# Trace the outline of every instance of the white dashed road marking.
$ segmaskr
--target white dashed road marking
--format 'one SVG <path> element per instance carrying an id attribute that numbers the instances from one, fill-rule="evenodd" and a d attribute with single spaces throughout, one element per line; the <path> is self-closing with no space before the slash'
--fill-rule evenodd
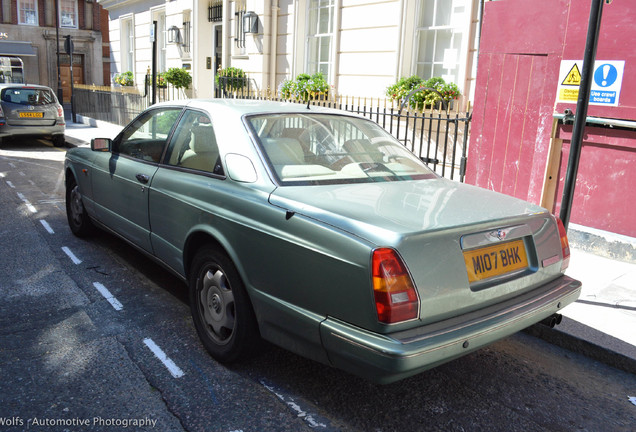
<path id="1" fill-rule="evenodd" d="M 151 338 L 147 338 L 143 340 L 144 343 L 153 353 L 166 367 L 174 378 L 183 377 L 184 373 L 155 343 Z"/>
<path id="2" fill-rule="evenodd" d="M 41 219 L 40 222 L 49 234 L 55 234 L 54 230 L 52 228 L 45 220 Z"/>
<path id="3" fill-rule="evenodd" d="M 98 282 L 94 282 L 93 284 L 100 293 L 111 305 L 115 310 L 119 311 L 123 309 L 123 305 L 116 299 L 104 285 Z"/>
<path id="4" fill-rule="evenodd" d="M 62 247 L 62 249 L 67 256 L 73 261 L 73 263 L 77 265 L 81 263 L 82 261 L 74 255 L 72 251 L 67 247 Z"/>

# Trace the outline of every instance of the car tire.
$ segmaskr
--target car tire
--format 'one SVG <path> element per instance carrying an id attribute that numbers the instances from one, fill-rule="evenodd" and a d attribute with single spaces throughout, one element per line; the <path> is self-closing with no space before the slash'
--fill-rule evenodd
<path id="1" fill-rule="evenodd" d="M 95 229 L 90 217 L 87 213 L 83 204 L 81 192 L 79 187 L 74 179 L 70 179 L 67 185 L 66 192 L 66 206 L 67 218 L 69 226 L 74 235 L 78 237 L 86 237 L 93 233 Z"/>
<path id="2" fill-rule="evenodd" d="M 65 146 L 65 136 L 63 135 L 56 135 L 52 137 L 52 142 L 54 147 L 61 147 Z"/>
<path id="3" fill-rule="evenodd" d="M 245 359 L 251 356 L 260 344 L 260 338 L 257 322 L 247 292 L 235 266 L 226 254 L 213 247 L 205 246 L 197 252 L 192 263 L 189 281 L 190 308 L 196 330 L 203 344 L 213 358 L 221 362 L 227 363 Z"/>

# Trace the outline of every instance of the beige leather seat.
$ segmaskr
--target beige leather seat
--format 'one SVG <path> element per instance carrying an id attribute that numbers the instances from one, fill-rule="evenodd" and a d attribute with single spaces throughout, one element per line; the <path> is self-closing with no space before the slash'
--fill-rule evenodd
<path id="1" fill-rule="evenodd" d="M 193 126 L 191 133 L 190 148 L 184 154 L 179 165 L 188 168 L 212 172 L 219 155 L 218 147 L 212 125 L 206 124 L 202 125 Z"/>
<path id="2" fill-rule="evenodd" d="M 305 164 L 303 149 L 299 141 L 293 138 L 284 138 L 272 138 L 264 140 L 264 148 L 270 160 L 273 165 L 301 165 Z"/>

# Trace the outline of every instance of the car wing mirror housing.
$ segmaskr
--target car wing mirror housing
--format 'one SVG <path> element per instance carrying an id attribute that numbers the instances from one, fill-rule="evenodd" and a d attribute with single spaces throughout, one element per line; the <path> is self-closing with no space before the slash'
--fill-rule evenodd
<path id="1" fill-rule="evenodd" d="M 257 173 L 251 160 L 245 156 L 237 154 L 227 154 L 225 158 L 226 166 L 228 174 L 233 181 L 248 183 L 253 183 L 257 181 Z"/>
<path id="2" fill-rule="evenodd" d="M 111 150 L 112 140 L 108 138 L 94 138 L 92 139 L 91 140 L 91 150 L 96 151 L 104 152 L 108 152 Z"/>

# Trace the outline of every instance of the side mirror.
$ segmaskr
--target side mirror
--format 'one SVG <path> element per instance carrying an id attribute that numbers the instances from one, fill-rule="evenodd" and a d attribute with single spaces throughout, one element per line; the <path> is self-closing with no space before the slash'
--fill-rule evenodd
<path id="1" fill-rule="evenodd" d="M 111 149 L 112 140 L 108 138 L 93 138 L 91 141 L 91 150 L 96 151 L 105 152 L 109 152 Z"/>
<path id="2" fill-rule="evenodd" d="M 250 159 L 245 156 L 237 154 L 226 154 L 225 161 L 228 174 L 234 181 L 248 183 L 255 183 L 258 177 L 257 173 Z"/>

